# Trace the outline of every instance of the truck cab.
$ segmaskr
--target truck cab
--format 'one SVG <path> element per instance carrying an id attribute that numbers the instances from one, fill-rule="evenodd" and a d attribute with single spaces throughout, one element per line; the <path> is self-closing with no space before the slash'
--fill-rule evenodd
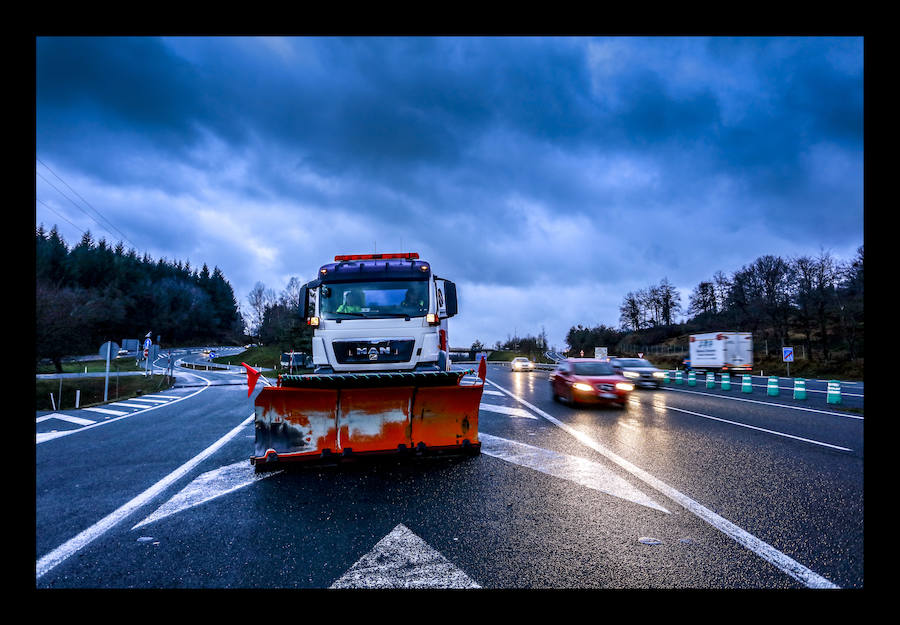
<path id="1" fill-rule="evenodd" d="M 304 286 L 301 301 L 307 324 L 313 327 L 312 356 L 316 373 L 330 373 L 380 371 L 448 371 L 450 367 L 447 319 L 458 313 L 456 287 L 453 282 L 435 276 L 428 262 L 420 260 L 416 252 L 397 254 L 337 255 L 334 262 L 320 267 L 317 278 Z"/>

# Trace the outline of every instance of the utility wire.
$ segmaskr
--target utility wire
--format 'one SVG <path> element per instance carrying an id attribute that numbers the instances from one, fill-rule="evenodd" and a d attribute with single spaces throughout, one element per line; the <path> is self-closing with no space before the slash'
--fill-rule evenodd
<path id="1" fill-rule="evenodd" d="M 74 228 L 83 234 L 86 233 L 78 227 L 57 211 L 47 204 L 40 199 L 36 199 L 36 201 L 43 205 L 59 216 L 61 218 L 68 223 Z"/>
<path id="2" fill-rule="evenodd" d="M 132 243 L 122 232 L 95 208 L 48 166 L 41 159 L 36 157 L 36 160 L 39 162 L 59 180 L 108 224 L 121 235 L 122 238 L 132 246 L 132 248 L 137 249 L 137 246 Z M 67 198 L 81 210 L 107 231 L 111 236 L 115 237 L 111 231 L 97 221 L 97 220 L 64 194 L 44 177 L 39 172 L 35 172 L 55 189 Z"/>

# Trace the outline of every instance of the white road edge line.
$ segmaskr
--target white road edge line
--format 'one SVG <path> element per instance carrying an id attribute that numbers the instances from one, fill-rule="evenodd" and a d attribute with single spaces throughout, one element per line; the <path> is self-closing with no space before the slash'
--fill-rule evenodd
<path id="1" fill-rule="evenodd" d="M 41 558 L 36 564 L 36 579 L 38 579 L 81 549 L 102 535 L 179 479 L 237 435 L 255 416 L 255 411 L 237 426 L 199 454 L 181 466 L 161 480 L 107 516 Z"/>
<path id="2" fill-rule="evenodd" d="M 486 381 L 570 434 L 585 445 L 601 454 L 653 488 L 657 490 L 785 573 L 810 588 L 840 588 L 830 581 L 814 572 L 773 547 L 720 516 L 633 464 L 604 447 L 585 434 L 562 422 L 492 381 Z"/>

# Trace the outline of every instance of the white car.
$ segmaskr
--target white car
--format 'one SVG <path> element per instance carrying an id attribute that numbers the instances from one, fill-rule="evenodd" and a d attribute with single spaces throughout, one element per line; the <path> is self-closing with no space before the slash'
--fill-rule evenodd
<path id="1" fill-rule="evenodd" d="M 511 362 L 511 369 L 514 371 L 520 371 L 524 370 L 533 371 L 534 369 L 534 363 L 527 358 L 523 357 L 515 357 Z"/>

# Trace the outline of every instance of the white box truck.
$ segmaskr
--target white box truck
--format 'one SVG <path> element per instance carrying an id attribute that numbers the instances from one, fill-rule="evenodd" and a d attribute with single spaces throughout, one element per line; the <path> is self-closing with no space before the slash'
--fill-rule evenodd
<path id="1" fill-rule="evenodd" d="M 724 371 L 747 372 L 751 371 L 753 364 L 752 333 L 746 332 L 714 332 L 690 335 L 689 339 L 690 359 L 686 364 L 690 369 L 701 370 L 719 370 Z"/>

